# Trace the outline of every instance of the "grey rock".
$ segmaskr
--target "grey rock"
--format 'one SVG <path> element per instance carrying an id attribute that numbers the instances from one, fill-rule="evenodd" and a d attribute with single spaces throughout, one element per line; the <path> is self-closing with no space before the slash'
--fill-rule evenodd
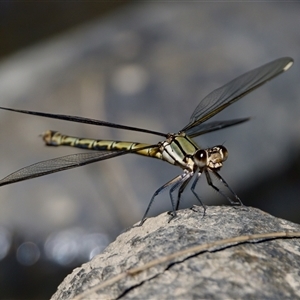
<path id="1" fill-rule="evenodd" d="M 275 217 L 255 208 L 245 207 L 216 206 L 207 208 L 204 218 L 202 209 L 198 207 L 179 211 L 177 217 L 168 223 L 169 215 L 164 213 L 154 218 L 147 219 L 142 227 L 133 227 L 124 232 L 99 255 L 75 270 L 65 279 L 51 299 L 53 300 L 68 299 L 189 299 L 300 299 L 300 225 Z M 273 233 L 278 232 L 295 232 L 291 237 L 284 236 L 250 239 L 249 235 Z M 223 240 L 230 238 L 238 238 L 233 240 Z M 142 269 L 131 269 L 137 267 Z M 147 265 L 152 262 L 152 266 Z"/>

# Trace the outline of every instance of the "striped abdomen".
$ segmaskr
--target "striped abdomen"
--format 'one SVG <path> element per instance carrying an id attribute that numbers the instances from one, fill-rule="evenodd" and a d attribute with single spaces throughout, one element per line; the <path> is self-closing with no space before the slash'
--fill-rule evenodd
<path id="1" fill-rule="evenodd" d="M 136 149 L 143 148 L 151 145 L 148 144 L 122 141 L 102 140 L 98 140 L 85 138 L 81 138 L 64 135 L 58 132 L 49 130 L 42 134 L 42 137 L 47 146 L 67 146 L 79 148 L 84 149 L 102 151 L 121 151 L 128 150 L 129 152 Z M 145 149 L 137 150 L 133 152 L 140 155 L 153 157 L 155 158 L 162 159 L 162 155 L 158 148 L 159 147 L 150 147 Z"/>

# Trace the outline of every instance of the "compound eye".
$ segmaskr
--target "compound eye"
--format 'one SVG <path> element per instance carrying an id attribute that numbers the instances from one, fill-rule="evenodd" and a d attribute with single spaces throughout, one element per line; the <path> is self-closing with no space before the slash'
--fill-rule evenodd
<path id="1" fill-rule="evenodd" d="M 195 153 L 194 158 L 195 156 L 195 162 L 198 167 L 202 168 L 206 166 L 207 166 L 207 152 L 204 150 L 199 150 Z"/>
<path id="2" fill-rule="evenodd" d="M 225 161 L 228 157 L 228 150 L 222 145 L 218 145 L 220 146 L 216 146 L 220 149 L 220 153 L 222 153 L 223 157 L 223 161 Z"/>

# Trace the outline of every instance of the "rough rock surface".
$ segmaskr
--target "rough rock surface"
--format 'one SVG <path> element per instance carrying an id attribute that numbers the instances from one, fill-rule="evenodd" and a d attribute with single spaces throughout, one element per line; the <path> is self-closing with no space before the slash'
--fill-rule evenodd
<path id="1" fill-rule="evenodd" d="M 260 210 L 249 207 L 245 208 L 223 207 L 208 207 L 204 218 L 202 209 L 198 207 L 179 211 L 178 216 L 169 223 L 169 215 L 165 213 L 155 218 L 147 219 L 142 227 L 133 227 L 124 232 L 99 255 L 95 257 L 89 262 L 76 269 L 65 279 L 51 299 L 170 299 L 170 297 L 177 299 L 284 299 L 293 299 L 300 298 L 300 225 L 274 217 Z M 256 234 L 276 233 L 274 232 L 299 232 L 294 237 L 260 238 L 261 239 L 223 241 L 224 243 L 204 245 L 225 239 Z M 132 268 L 145 266 L 143 269 L 128 271 Z M 152 266 L 144 265 L 154 261 Z M 165 259 L 160 262 L 156 259 Z M 182 250 L 186 252 L 177 253 Z"/>

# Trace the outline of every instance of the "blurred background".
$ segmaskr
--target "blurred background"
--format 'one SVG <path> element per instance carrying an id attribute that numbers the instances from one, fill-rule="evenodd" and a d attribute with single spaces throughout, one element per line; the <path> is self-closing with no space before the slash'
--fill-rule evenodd
<path id="1" fill-rule="evenodd" d="M 0 3 L 0 105 L 7 107 L 82 116 L 165 132 L 177 132 L 188 123 L 190 115 L 201 99 L 213 90 L 242 74 L 277 58 L 287 56 L 294 58 L 295 63 L 292 68 L 216 116 L 214 120 L 253 117 L 248 123 L 196 138 L 202 148 L 224 143 L 229 151 L 229 157 L 220 173 L 246 205 L 257 207 L 275 216 L 300 223 L 300 134 L 300 33 L 300 2 L 255 3 L 213 2 L 170 3 L 125 1 L 108 2 L 57 2 L 27 3 L 6 1 Z M 180 173 L 180 169 L 161 161 L 133 155 L 129 155 L 102 162 L 3 187 L 0 193 L 0 299 L 48 299 L 55 291 L 57 286 L 72 269 L 87 261 L 100 252 L 123 230 L 140 220 L 154 191 L 166 182 Z M 112 139 L 151 143 L 156 143 L 162 139 L 151 135 L 47 119 L 0 110 L 0 178 L 21 168 L 39 161 L 79 152 L 75 149 L 45 147 L 39 135 L 47 129 L 57 130 L 65 134 L 102 139 Z M 229 205 L 227 201 L 207 186 L 203 177 L 196 190 L 207 205 Z M 172 209 L 168 193 L 161 193 L 150 210 L 150 217 Z M 190 207 L 197 202 L 188 188 L 183 196 L 182 207 Z"/>

